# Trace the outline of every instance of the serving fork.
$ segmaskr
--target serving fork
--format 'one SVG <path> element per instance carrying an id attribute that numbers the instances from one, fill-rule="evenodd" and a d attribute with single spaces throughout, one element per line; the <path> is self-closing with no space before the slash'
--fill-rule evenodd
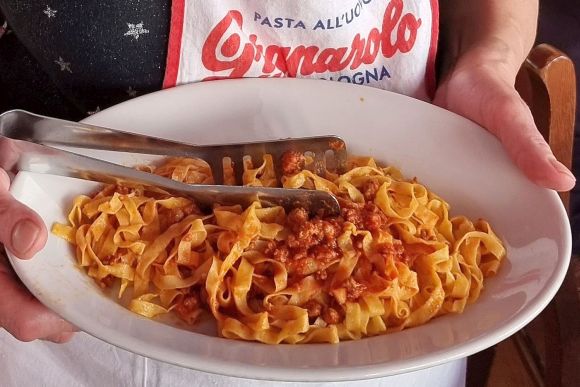
<path id="1" fill-rule="evenodd" d="M 265 153 L 273 156 L 277 177 L 281 177 L 281 158 L 285 152 L 291 151 L 312 156 L 314 172 L 320 174 L 326 169 L 328 160 L 339 171 L 344 171 L 346 164 L 346 146 L 343 140 L 336 136 L 324 136 L 241 143 L 236 144 L 194 145 L 76 122 L 58 119 L 34 114 L 21 110 L 11 110 L 0 115 L 0 168 L 14 172 L 24 171 L 65 176 L 106 183 L 126 185 L 142 185 L 151 190 L 162 190 L 174 194 L 188 196 L 201 206 L 211 207 L 214 203 L 247 205 L 258 199 L 264 206 L 280 205 L 286 208 L 302 207 L 314 213 L 322 211 L 328 214 L 340 213 L 340 207 L 336 198 L 331 193 L 315 190 L 236 186 L 222 185 L 224 181 L 224 163 L 231 162 L 237 182 L 241 182 L 244 158 L 249 157 L 253 160 L 261 162 Z M 200 158 L 207 162 L 211 169 L 216 185 L 190 185 L 117 164 L 78 154 L 58 147 L 86 148 L 111 151 L 180 157 Z"/>

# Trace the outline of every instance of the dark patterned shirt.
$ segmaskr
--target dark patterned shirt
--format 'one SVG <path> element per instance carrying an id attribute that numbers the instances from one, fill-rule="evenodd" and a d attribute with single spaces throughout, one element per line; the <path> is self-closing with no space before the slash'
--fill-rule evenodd
<path id="1" fill-rule="evenodd" d="M 70 0 L 50 0 L 44 3 L 31 0 L 0 0 L 0 9 L 7 23 L 8 31 L 0 40 L 0 86 L 4 92 L 0 93 L 0 111 L 16 108 L 22 108 L 40 113 L 72 118 L 80 118 L 135 96 L 160 89 L 163 81 L 170 21 L 170 0 L 134 0 L 90 2 Z"/>

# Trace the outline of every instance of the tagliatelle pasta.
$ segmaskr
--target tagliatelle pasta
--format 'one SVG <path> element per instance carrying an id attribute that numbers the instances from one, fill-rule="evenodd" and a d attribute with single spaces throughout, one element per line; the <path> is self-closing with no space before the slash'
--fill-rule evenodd
<path id="1" fill-rule="evenodd" d="M 415 180 L 405 180 L 397 169 L 379 167 L 372 158 L 354 158 L 349 161 L 349 172 L 339 175 L 317 176 L 306 167 L 303 155 L 289 153 L 283 159 L 283 187 L 327 190 L 340 199 L 342 214 L 334 217 L 312 216 L 300 208 L 287 212 L 281 207 L 262 208 L 258 201 L 247 207 L 217 205 L 205 214 L 189 199 L 145 191 L 141 188 L 108 186 L 93 196 L 80 196 L 75 199 L 66 224 L 54 224 L 52 232 L 75 245 L 77 263 L 103 287 L 118 285 L 120 297 L 128 298 L 127 308 L 150 319 L 168 312 L 175 313 L 188 324 L 195 324 L 204 312 L 216 320 L 219 334 L 227 338 L 259 341 L 270 344 L 328 342 L 333 343 L 396 331 L 426 323 L 439 315 L 462 312 L 467 304 L 477 300 L 488 276 L 495 274 L 507 252 L 486 221 L 473 222 L 464 217 L 449 217 L 449 204 Z M 204 161 L 192 159 L 170 159 L 160 166 L 140 169 L 188 183 L 212 183 L 211 169 Z M 244 163 L 243 184 L 273 186 L 277 183 L 272 159 L 266 156 L 262 165 L 254 166 L 248 159 Z"/>

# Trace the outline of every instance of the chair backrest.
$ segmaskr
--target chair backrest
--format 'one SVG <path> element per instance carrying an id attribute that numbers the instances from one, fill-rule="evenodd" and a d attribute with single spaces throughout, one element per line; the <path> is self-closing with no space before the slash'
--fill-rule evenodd
<path id="1" fill-rule="evenodd" d="M 574 66 L 572 60 L 559 50 L 547 44 L 542 44 L 535 47 L 531 52 L 518 75 L 516 82 L 516 87 L 530 108 L 538 128 L 548 142 L 558 160 L 570 168 L 572 163 L 572 158 L 576 104 L 576 86 Z M 561 195 L 567 209 L 569 205 L 569 194 L 565 193 Z"/>
<path id="2" fill-rule="evenodd" d="M 547 44 L 541 44 L 533 49 L 517 77 L 516 87 L 530 108 L 538 128 L 548 142 L 558 160 L 570 168 L 572 161 L 576 99 L 576 88 L 574 64 L 564 53 Z M 552 302 L 540 316 L 543 320 L 544 348 L 543 384 L 547 386 L 568 386 L 577 385 L 580 372 L 580 301 L 575 279 L 574 270 L 569 270 L 562 286 Z M 564 205 L 569 209 L 569 193 L 561 193 Z M 571 268 L 580 263 L 573 258 Z"/>

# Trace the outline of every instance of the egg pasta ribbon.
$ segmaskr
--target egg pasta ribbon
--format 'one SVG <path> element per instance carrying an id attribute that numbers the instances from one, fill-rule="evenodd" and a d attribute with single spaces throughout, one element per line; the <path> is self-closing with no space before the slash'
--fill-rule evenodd
<path id="1" fill-rule="evenodd" d="M 172 312 L 189 324 L 195 324 L 204 315 L 215 320 L 220 335 L 225 338 L 257 341 L 270 344 L 337 342 L 393 332 L 423 324 L 440 315 L 463 312 L 467 305 L 476 301 L 483 290 L 486 278 L 496 273 L 506 255 L 504 245 L 487 222 L 480 219 L 474 222 L 462 216 L 450 217 L 450 205 L 415 179 L 407 180 L 393 167 L 381 167 L 371 158 L 350 158 L 347 172 L 340 175 L 329 171 L 323 176 L 316 175 L 309 168 L 313 160 L 293 154 L 291 166 L 283 166 L 282 187 L 324 190 L 337 196 L 343 209 L 339 216 L 310 215 L 300 207 L 289 212 L 281 207 L 263 208 L 258 201 L 246 208 L 217 204 L 209 211 L 201 211 L 191 199 L 146 190 L 140 187 L 106 186 L 93 196 L 81 195 L 74 199 L 66 224 L 55 223 L 51 232 L 75 246 L 76 263 L 101 287 L 115 289 L 120 300 L 129 310 L 148 318 Z M 160 165 L 140 166 L 139 169 L 190 184 L 213 184 L 211 169 L 203 160 L 188 158 L 170 158 Z M 244 159 L 243 185 L 278 186 L 273 158 L 267 154 L 260 166 Z M 234 173 L 228 168 L 228 184 L 234 183 Z"/>

